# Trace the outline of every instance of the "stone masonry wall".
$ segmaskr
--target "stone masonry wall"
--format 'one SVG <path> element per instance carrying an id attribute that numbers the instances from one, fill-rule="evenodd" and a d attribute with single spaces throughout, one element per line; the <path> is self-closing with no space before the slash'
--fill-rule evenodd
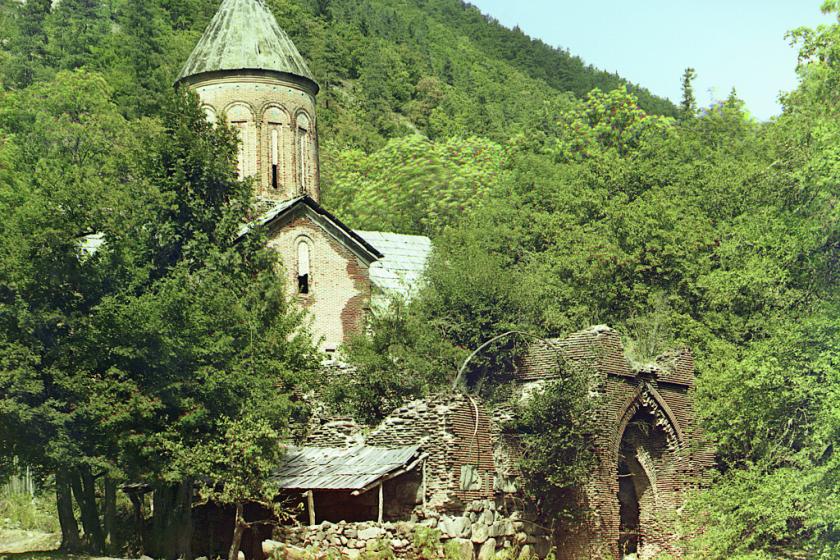
<path id="1" fill-rule="evenodd" d="M 429 454 L 426 464 L 427 503 L 430 508 L 442 511 L 461 511 L 468 502 L 479 499 L 491 499 L 494 495 L 494 484 L 496 477 L 490 419 L 483 406 L 478 402 L 459 394 L 450 396 L 437 395 L 424 400 L 411 403 L 397 410 L 366 438 L 367 445 L 390 447 L 419 445 L 422 451 Z"/>
<path id="2" fill-rule="evenodd" d="M 357 558 L 366 550 L 375 550 L 382 545 L 390 548 L 398 558 L 413 556 L 418 552 L 417 543 L 425 532 L 427 542 L 431 534 L 439 539 L 442 547 L 455 548 L 464 560 L 490 560 L 495 553 L 508 549 L 516 550 L 520 558 L 544 557 L 551 551 L 550 539 L 545 529 L 540 526 L 532 513 L 507 510 L 502 503 L 492 500 L 478 500 L 468 504 L 462 514 L 457 516 L 431 512 L 421 513 L 410 521 L 382 523 L 364 522 L 353 523 L 342 521 L 336 523 L 326 522 L 313 526 L 280 527 L 275 531 L 274 538 L 277 542 L 327 554 L 334 552 L 346 558 Z"/>

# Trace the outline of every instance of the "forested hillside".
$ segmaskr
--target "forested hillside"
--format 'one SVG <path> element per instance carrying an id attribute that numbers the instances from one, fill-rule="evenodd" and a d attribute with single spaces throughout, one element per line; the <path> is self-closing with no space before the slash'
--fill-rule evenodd
<path id="1" fill-rule="evenodd" d="M 680 523 L 687 555 L 696 559 L 835 558 L 840 554 L 840 210 L 840 24 L 793 33 L 800 49 L 798 89 L 783 96 L 784 114 L 770 124 L 753 122 L 736 94 L 700 111 L 688 79 L 681 108 L 498 24 L 456 0 L 267 0 L 322 85 L 319 104 L 324 204 L 354 228 L 391 230 L 433 236 L 436 248 L 421 295 L 372 319 L 370 333 L 351 344 L 344 356 L 358 368 L 356 382 L 325 391 L 349 414 L 372 423 L 395 405 L 450 384 L 465 356 L 495 335 L 512 330 L 555 337 L 601 322 L 619 329 L 638 364 L 676 346 L 692 347 L 700 374 L 695 396 L 705 432 L 719 451 L 714 485 L 695 495 Z M 275 258 L 254 241 L 234 245 L 233 234 L 254 205 L 248 188 L 235 179 L 233 134 L 206 124 L 197 106 L 172 93 L 172 82 L 219 3 L 200 0 L 0 0 L 0 471 L 11 469 L 16 455 L 56 483 L 65 542 L 97 551 L 106 549 L 109 511 L 99 517 L 92 487 L 128 480 L 150 480 L 169 497 L 154 507 L 161 519 L 175 519 L 189 481 L 202 480 L 207 493 L 251 467 L 260 472 L 276 438 L 292 434 L 303 414 L 296 396 L 318 362 L 306 337 L 296 337 L 303 320 L 278 292 Z M 499 342 L 473 361 L 467 376 L 470 386 L 492 400 L 495 376 L 502 376 L 521 346 Z M 108 234 L 109 248 L 95 255 L 80 249 L 78 240 L 96 232 Z M 74 499 L 80 510 L 85 543 L 72 531 Z M 219 442 L 251 442 L 229 454 Z M 840 17 L 840 2 L 827 0 L 823 9 Z M 259 492 L 258 485 L 243 479 L 242 492 Z M 172 534 L 161 534 L 161 547 L 174 546 Z"/>

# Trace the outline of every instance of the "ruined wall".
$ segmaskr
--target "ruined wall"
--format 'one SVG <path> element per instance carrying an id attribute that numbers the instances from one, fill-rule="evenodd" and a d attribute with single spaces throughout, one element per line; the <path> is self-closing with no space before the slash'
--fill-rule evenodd
<path id="1" fill-rule="evenodd" d="M 576 498 L 580 506 L 591 512 L 583 526 L 565 526 L 557 537 L 563 543 L 558 548 L 558 557 L 571 559 L 602 556 L 618 558 L 622 523 L 619 479 L 626 476 L 633 481 L 639 510 L 639 558 L 649 558 L 662 551 L 671 551 L 675 539 L 673 522 L 678 509 L 684 502 L 686 490 L 699 484 L 713 462 L 713 455 L 696 428 L 691 396 L 694 374 L 693 360 L 689 351 L 670 352 L 645 368 L 633 368 L 625 357 L 619 334 L 608 327 L 596 327 L 560 340 L 534 344 L 519 366 L 518 379 L 527 385 L 544 382 L 560 375 L 563 365 L 570 362 L 588 368 L 593 378 L 592 397 L 596 404 L 598 432 L 594 441 L 598 465 L 590 481 Z"/>
<path id="2" fill-rule="evenodd" d="M 425 400 L 411 403 L 397 410 L 365 439 L 369 445 L 391 447 L 410 445 L 419 445 L 422 451 L 429 454 L 426 464 L 427 500 L 429 508 L 444 511 L 462 511 L 466 504 L 473 500 L 493 498 L 496 474 L 491 437 L 491 421 L 482 403 L 460 395 L 435 396 Z"/>
<path id="3" fill-rule="evenodd" d="M 348 249 L 305 215 L 298 215 L 288 224 L 278 228 L 271 234 L 268 246 L 280 253 L 285 270 L 287 285 L 303 308 L 307 310 L 315 339 L 323 338 L 319 346 L 326 351 L 334 351 L 352 335 L 363 331 L 367 312 L 370 306 L 371 288 L 368 266 Z M 309 294 L 298 294 L 298 243 L 308 243 L 310 258 Z"/>
<path id="4" fill-rule="evenodd" d="M 508 508 L 503 502 L 496 500 L 479 500 L 467 504 L 461 515 L 450 515 L 429 511 L 406 521 L 378 523 L 370 522 L 325 522 L 312 526 L 280 527 L 274 533 L 275 540 L 295 547 L 339 554 L 345 558 L 359 558 L 364 551 L 375 550 L 384 545 L 394 552 L 398 558 L 415 556 L 419 551 L 417 546 L 418 538 L 428 543 L 430 535 L 441 544 L 438 554 L 443 558 L 443 548 L 455 547 L 465 560 L 475 558 L 486 560 L 505 550 L 514 550 L 524 558 L 529 558 L 534 554 L 544 558 L 552 548 L 547 532 L 538 522 L 534 512 Z"/>

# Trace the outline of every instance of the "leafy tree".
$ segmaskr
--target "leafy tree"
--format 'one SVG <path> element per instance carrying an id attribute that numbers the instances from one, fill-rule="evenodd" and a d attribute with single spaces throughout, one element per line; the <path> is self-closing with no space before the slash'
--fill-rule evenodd
<path id="1" fill-rule="evenodd" d="M 278 442 L 281 438 L 279 433 L 264 419 L 245 418 L 230 421 L 222 439 L 208 442 L 193 452 L 190 459 L 200 465 L 203 478 L 201 493 L 203 498 L 221 505 L 232 505 L 235 509 L 233 536 L 228 558 L 234 560 L 238 558 L 242 535 L 247 528 L 258 523 L 271 523 L 271 519 L 248 523 L 245 518 L 245 504 L 250 503 L 259 503 L 274 512 L 278 520 L 283 514 L 275 500 L 277 488 L 268 482 L 282 455 L 282 449 Z"/>
<path id="2" fill-rule="evenodd" d="M 70 70 L 95 64 L 110 30 L 110 23 L 105 8 L 99 0 L 62 0 L 54 9 L 47 20 L 48 54 L 52 66 L 57 69 Z"/>

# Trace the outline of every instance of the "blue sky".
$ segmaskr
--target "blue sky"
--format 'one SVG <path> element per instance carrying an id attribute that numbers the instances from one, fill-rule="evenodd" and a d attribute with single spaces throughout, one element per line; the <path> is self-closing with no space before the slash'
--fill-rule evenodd
<path id="1" fill-rule="evenodd" d="M 638 0 L 631 2 L 624 0 L 469 0 L 472 4 L 510 28 L 517 25 L 526 33 L 551 45 L 568 49 L 587 63 L 608 71 L 616 71 L 622 76 L 646 87 L 656 94 L 678 101 L 681 97 L 680 79 L 684 69 L 690 65 L 697 70 L 696 95 L 701 106 L 726 97 L 733 85 L 754 116 L 763 120 L 780 113 L 779 92 L 793 90 L 797 82 L 795 71 L 797 52 L 785 38 L 785 33 L 793 28 L 831 22 L 832 18 L 820 13 L 821 0 Z"/>

